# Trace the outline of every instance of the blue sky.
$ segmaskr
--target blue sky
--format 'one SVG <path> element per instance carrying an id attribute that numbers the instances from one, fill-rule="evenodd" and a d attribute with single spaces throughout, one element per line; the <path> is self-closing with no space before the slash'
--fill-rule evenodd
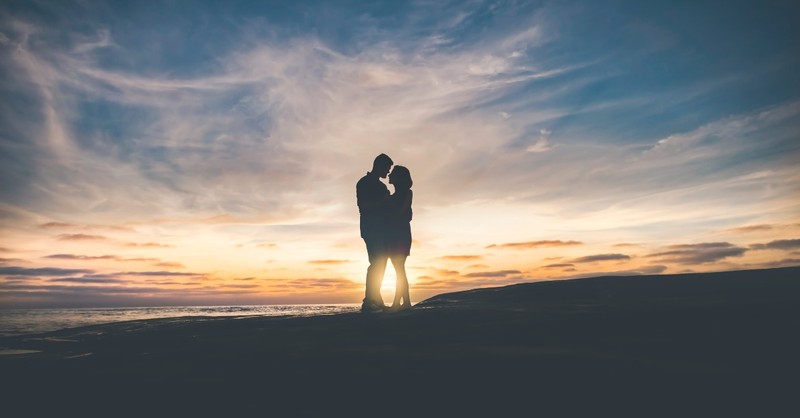
<path id="1" fill-rule="evenodd" d="M 507 2 L 501 1 L 335 2 L 168 2 L 12 1 L 0 5 L 0 109 L 0 217 L 3 275 L 1 300 L 10 305 L 141 303 L 141 297 L 165 303 L 357 301 L 366 260 L 358 237 L 353 186 L 380 151 L 411 170 L 415 183 L 415 246 L 409 264 L 416 272 L 416 298 L 454 289 L 611 272 L 629 274 L 736 269 L 800 264 L 800 179 L 796 168 L 800 151 L 800 55 L 796 53 L 800 7 L 790 2 Z M 85 270 L 64 290 L 64 278 L 35 272 Z M 174 273 L 169 283 L 144 273 Z"/>

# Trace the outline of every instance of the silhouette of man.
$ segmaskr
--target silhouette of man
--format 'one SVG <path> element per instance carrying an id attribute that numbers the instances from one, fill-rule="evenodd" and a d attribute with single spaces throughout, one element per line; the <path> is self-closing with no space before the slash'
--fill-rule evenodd
<path id="1" fill-rule="evenodd" d="M 372 170 L 360 179 L 356 186 L 357 203 L 360 214 L 360 226 L 361 236 L 365 241 L 370 265 L 367 270 L 365 297 L 362 304 L 362 312 L 377 312 L 385 309 L 384 303 L 380 291 L 381 286 L 388 258 L 386 236 L 386 207 L 389 191 L 384 183 L 379 180 L 386 177 L 394 163 L 386 154 L 380 154 L 374 160 Z"/>

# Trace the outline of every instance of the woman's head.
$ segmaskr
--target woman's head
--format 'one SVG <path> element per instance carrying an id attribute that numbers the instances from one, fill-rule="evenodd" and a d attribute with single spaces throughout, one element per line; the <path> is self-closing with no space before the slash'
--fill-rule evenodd
<path id="1" fill-rule="evenodd" d="M 389 175 L 389 183 L 400 189 L 410 189 L 413 184 L 410 174 L 409 170 L 404 166 L 396 165 L 392 171 Z"/>

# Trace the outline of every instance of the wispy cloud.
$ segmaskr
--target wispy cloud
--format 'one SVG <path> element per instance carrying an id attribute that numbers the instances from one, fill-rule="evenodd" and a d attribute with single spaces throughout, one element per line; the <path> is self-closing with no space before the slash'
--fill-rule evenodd
<path id="1" fill-rule="evenodd" d="M 125 281 L 116 278 L 108 277 L 69 277 L 63 278 L 49 279 L 49 282 L 57 282 L 80 283 L 115 283 L 115 284 L 124 282 Z"/>
<path id="2" fill-rule="evenodd" d="M 56 238 L 62 241 L 98 241 L 107 240 L 107 237 L 98 235 L 80 234 L 59 234 Z"/>
<path id="3" fill-rule="evenodd" d="M 732 228 L 728 229 L 727 232 L 738 233 L 747 233 L 765 231 L 769 231 L 774 229 L 774 226 L 769 224 L 761 224 L 757 225 L 750 225 Z"/>
<path id="4" fill-rule="evenodd" d="M 122 244 L 127 247 L 142 248 L 173 248 L 174 246 L 172 245 L 153 242 L 138 243 L 132 242 L 129 242 Z"/>
<path id="5" fill-rule="evenodd" d="M 516 275 L 523 274 L 518 270 L 501 270 L 497 271 L 491 271 L 468 273 L 462 276 L 470 278 L 483 277 L 506 277 L 510 275 Z"/>
<path id="6" fill-rule="evenodd" d="M 308 262 L 309 264 L 324 265 L 338 265 L 352 263 L 352 260 L 343 260 L 331 259 L 328 259 L 324 260 L 312 260 Z"/>
<path id="7" fill-rule="evenodd" d="M 599 254 L 579 257 L 571 260 L 570 259 L 570 263 L 589 263 L 605 261 L 613 261 L 630 260 L 630 256 L 623 254 L 615 253 L 610 254 Z"/>
<path id="8" fill-rule="evenodd" d="M 800 248 L 800 239 L 786 239 L 782 240 L 776 240 L 763 244 L 754 244 L 749 247 L 756 250 L 774 249 L 781 250 L 791 250 Z"/>
<path id="9" fill-rule="evenodd" d="M 76 225 L 68 223 L 62 222 L 48 222 L 40 225 L 40 228 L 45 229 L 56 229 L 71 228 L 76 227 Z"/>
<path id="10" fill-rule="evenodd" d="M 572 263 L 556 263 L 552 264 L 549 264 L 542 267 L 543 268 L 567 268 L 576 266 Z"/>
<path id="11" fill-rule="evenodd" d="M 670 262 L 682 264 L 703 264 L 716 262 L 731 257 L 738 257 L 743 256 L 748 249 L 726 242 L 715 242 L 711 243 L 683 244 L 668 246 L 669 251 L 660 252 L 646 255 L 646 257 L 658 259 L 663 262 Z"/>
<path id="12" fill-rule="evenodd" d="M 294 292 L 302 292 L 311 289 L 344 290 L 349 290 L 362 289 L 363 284 L 354 282 L 350 280 L 341 278 L 303 278 L 299 279 L 270 279 L 265 281 L 265 285 L 271 289 L 282 289 Z"/>
<path id="13" fill-rule="evenodd" d="M 470 261 L 479 260 L 483 258 L 483 256 L 481 255 L 449 255 L 445 256 L 442 256 L 438 258 L 442 260 L 453 261 Z"/>
<path id="14" fill-rule="evenodd" d="M 23 259 L 15 258 L 0 258 L 0 264 L 10 264 L 23 263 L 27 263 L 28 261 Z"/>
<path id="15" fill-rule="evenodd" d="M 43 257 L 46 258 L 58 259 L 73 260 L 120 260 L 119 256 L 110 255 L 94 256 L 81 255 L 69 254 L 53 254 Z"/>
<path id="16" fill-rule="evenodd" d="M 12 266 L 0 266 L 0 275 L 34 276 L 65 276 L 77 274 L 86 274 L 93 273 L 93 270 L 85 269 L 69 269 L 50 267 L 32 268 L 28 268 Z"/>
<path id="17" fill-rule="evenodd" d="M 203 276 L 203 274 L 187 272 L 160 271 L 159 271 L 129 271 L 125 272 L 116 272 L 111 275 L 118 276 Z"/>
<path id="18" fill-rule="evenodd" d="M 548 247 L 580 246 L 584 244 L 579 241 L 546 240 L 542 240 L 538 241 L 522 242 L 499 244 L 491 244 L 485 248 L 501 248 L 524 249 Z"/>

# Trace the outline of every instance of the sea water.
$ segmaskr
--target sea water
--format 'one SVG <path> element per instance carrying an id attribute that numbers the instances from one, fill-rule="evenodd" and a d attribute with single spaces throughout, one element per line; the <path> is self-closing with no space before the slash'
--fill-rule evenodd
<path id="1" fill-rule="evenodd" d="M 0 336 L 35 334 L 77 327 L 135 320 L 182 317 L 261 316 L 301 316 L 324 315 L 358 311 L 360 304 L 310 304 L 308 305 L 256 305 L 234 306 L 180 306 L 158 307 L 110 308 L 27 309 L 0 309 Z"/>

